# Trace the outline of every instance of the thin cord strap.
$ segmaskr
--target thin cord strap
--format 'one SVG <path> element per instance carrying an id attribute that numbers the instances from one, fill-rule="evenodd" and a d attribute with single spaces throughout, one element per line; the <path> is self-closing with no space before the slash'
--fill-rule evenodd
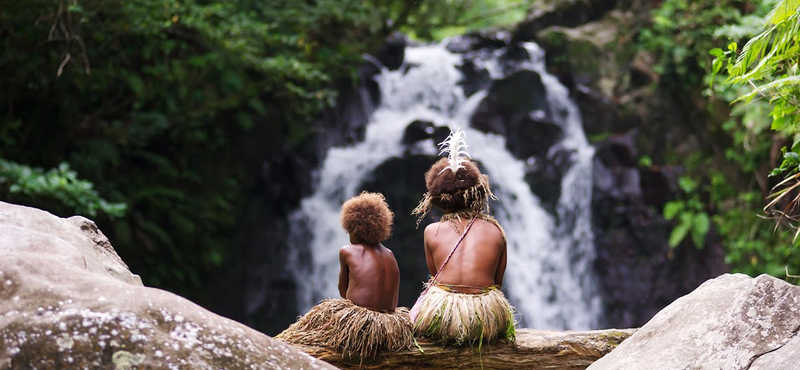
<path id="1" fill-rule="evenodd" d="M 425 292 L 433 285 L 435 285 L 436 279 L 452 256 L 462 241 L 473 224 L 477 216 L 473 216 L 473 217 L 467 226 L 457 242 L 444 262 L 440 267 L 435 275 L 431 279 L 431 283 L 426 287 Z"/>

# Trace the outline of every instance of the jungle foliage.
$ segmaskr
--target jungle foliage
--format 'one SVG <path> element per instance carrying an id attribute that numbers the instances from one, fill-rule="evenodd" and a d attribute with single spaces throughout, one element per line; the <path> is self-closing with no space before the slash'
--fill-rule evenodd
<path id="1" fill-rule="evenodd" d="M 758 100 L 746 105 L 732 102 L 754 96 L 747 86 L 719 84 L 726 79 L 718 74 L 725 57 L 732 58 L 737 55 L 736 46 L 763 31 L 768 16 L 778 4 L 777 0 L 764 1 L 738 0 L 710 1 L 664 0 L 653 12 L 651 25 L 641 33 L 639 40 L 642 46 L 657 55 L 656 71 L 661 75 L 661 84 L 679 95 L 689 96 L 687 104 L 707 113 L 695 124 L 697 132 L 704 132 L 716 140 L 687 159 L 672 158 L 686 169 L 680 181 L 681 193 L 664 207 L 664 217 L 676 220 L 669 244 L 675 248 L 687 239 L 696 247 L 703 248 L 709 218 L 719 232 L 727 253 L 726 260 L 733 271 L 756 275 L 765 273 L 786 278 L 786 271 L 800 272 L 800 258 L 792 245 L 790 232 L 784 228 L 775 228 L 773 222 L 764 218 L 763 208 L 772 186 L 778 182 L 768 176 L 780 153 L 777 149 L 783 145 L 786 135 L 769 130 L 776 125 L 771 117 L 784 116 L 785 107 L 774 110 L 768 101 Z M 770 75 L 775 70 L 761 70 L 761 78 Z M 761 51 L 765 42 L 762 36 Z M 748 65 L 755 61 L 751 56 Z"/>
<path id="2" fill-rule="evenodd" d="M 798 73 L 798 59 L 800 55 L 800 0 L 780 0 L 768 14 L 759 20 L 760 26 L 740 50 L 737 42 L 730 43 L 724 52 L 720 47 L 709 52 L 716 57 L 713 63 L 712 75 L 721 71 L 724 64 L 727 77 L 725 85 L 740 87 L 738 97 L 732 102 L 745 109 L 762 107 L 762 112 L 775 136 L 779 137 L 786 145 L 781 148 L 782 160 L 769 175 L 783 179 L 771 189 L 770 200 L 764 209 L 770 219 L 793 228 L 791 242 L 786 237 L 784 247 L 774 250 L 790 258 L 784 274 L 797 278 L 800 262 L 795 249 L 800 243 L 799 234 L 800 206 L 800 154 L 800 118 L 798 110 L 800 103 L 800 77 Z"/>
<path id="3" fill-rule="evenodd" d="M 83 214 L 94 218 L 135 273 L 141 273 L 146 285 L 164 288 L 203 303 L 201 286 L 229 263 L 235 229 L 263 162 L 281 153 L 307 151 L 319 112 L 335 103 L 338 86 L 352 82 L 365 53 L 374 53 L 387 36 L 400 29 L 419 38 L 436 37 L 439 28 L 454 26 L 464 29 L 503 21 L 508 12 L 484 14 L 489 7 L 519 11 L 531 1 L 473 0 L 406 1 L 402 0 L 269 0 L 103 0 L 0 0 L 0 200 L 39 207 L 61 216 Z"/>

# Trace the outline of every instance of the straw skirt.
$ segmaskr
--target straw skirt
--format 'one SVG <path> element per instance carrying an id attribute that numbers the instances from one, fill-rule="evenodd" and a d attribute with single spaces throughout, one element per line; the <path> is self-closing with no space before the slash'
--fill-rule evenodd
<path id="1" fill-rule="evenodd" d="M 483 293 L 473 294 L 466 294 L 450 290 L 443 286 L 431 286 L 421 303 L 419 313 L 413 325 L 415 335 L 441 341 L 445 343 L 455 344 L 491 342 L 497 339 L 502 339 L 513 342 L 515 338 L 515 330 L 514 309 L 507 300 L 500 289 L 496 286 L 484 288 Z"/>
<path id="2" fill-rule="evenodd" d="M 275 338 L 288 343 L 325 347 L 335 350 L 345 356 L 359 356 L 363 358 L 374 358 L 380 351 L 400 351 L 410 348 L 413 344 L 413 333 L 408 314 L 408 309 L 404 307 L 398 307 L 394 313 L 383 313 L 359 306 L 346 299 L 326 299 L 312 309 L 295 323 L 279 334 Z"/>

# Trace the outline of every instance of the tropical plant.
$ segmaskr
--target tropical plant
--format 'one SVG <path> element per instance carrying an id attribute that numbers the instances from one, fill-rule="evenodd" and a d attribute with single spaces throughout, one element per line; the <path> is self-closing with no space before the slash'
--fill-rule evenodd
<path id="1" fill-rule="evenodd" d="M 699 249 L 703 248 L 705 244 L 705 239 L 710 227 L 710 219 L 704 208 L 703 204 L 696 189 L 698 185 L 694 180 L 688 177 L 680 177 L 678 182 L 685 198 L 681 200 L 670 201 L 665 204 L 663 212 L 665 219 L 670 220 L 677 219 L 677 224 L 672 231 L 669 240 L 669 246 L 673 248 L 677 247 L 688 235 L 691 239 L 694 246 Z"/>
<path id="2" fill-rule="evenodd" d="M 800 0 L 783 0 L 775 6 L 774 10 L 767 18 L 765 30 L 749 40 L 737 55 L 738 47 L 736 43 L 731 43 L 726 52 L 715 48 L 710 53 L 716 57 L 713 63 L 713 73 L 718 73 L 726 63 L 726 71 L 728 75 L 727 84 L 745 84 L 752 86 L 751 90 L 738 97 L 734 102 L 748 103 L 756 99 L 764 99 L 773 107 L 769 115 L 772 119 L 771 128 L 792 140 L 791 149 L 783 148 L 783 161 L 770 175 L 782 175 L 786 178 L 778 184 L 771 195 L 772 199 L 765 208 L 769 212 L 790 221 L 798 222 L 796 206 L 799 199 L 794 191 L 800 184 L 800 167 L 800 156 L 797 151 L 800 140 L 800 117 L 797 113 L 800 102 L 800 77 L 797 72 L 800 49 L 798 42 L 800 35 Z"/>
<path id="3" fill-rule="evenodd" d="M 49 200 L 55 200 L 83 215 L 94 217 L 101 211 L 107 215 L 115 218 L 124 216 L 127 205 L 123 203 L 112 203 L 100 197 L 91 182 L 84 180 L 78 179 L 76 172 L 70 169 L 69 164 L 65 162 L 60 163 L 58 167 L 45 171 L 41 168 L 35 168 L 0 159 L 0 187 L 7 187 L 7 191 L 11 194 L 20 194 L 35 202 L 44 204 Z"/>
<path id="4" fill-rule="evenodd" d="M 712 77 L 718 73 L 727 73 L 724 87 L 735 87 L 741 89 L 733 103 L 756 112 L 763 112 L 762 107 L 767 106 L 770 127 L 776 134 L 777 138 L 769 141 L 784 140 L 790 145 L 782 147 L 782 162 L 771 172 L 770 176 L 782 176 L 783 180 L 771 188 L 770 200 L 763 208 L 769 217 L 796 228 L 800 214 L 798 210 L 800 179 L 800 156 L 797 151 L 800 147 L 800 117 L 797 113 L 800 102 L 799 76 L 797 66 L 800 49 L 798 42 L 800 35 L 800 0 L 780 0 L 763 20 L 760 32 L 754 36 L 740 49 L 736 40 L 728 45 L 726 51 L 716 47 L 709 52 L 715 57 L 712 63 Z M 769 261 L 782 263 L 786 275 L 789 275 L 789 268 L 796 270 L 800 265 L 800 260 L 794 255 L 792 244 L 770 244 L 762 245 L 762 251 Z M 728 27 L 726 30 L 747 31 L 748 27 Z M 793 238 L 795 246 L 800 242 L 798 229 Z M 781 274 L 773 263 L 769 273 Z M 755 250 L 751 245 L 742 249 Z"/>

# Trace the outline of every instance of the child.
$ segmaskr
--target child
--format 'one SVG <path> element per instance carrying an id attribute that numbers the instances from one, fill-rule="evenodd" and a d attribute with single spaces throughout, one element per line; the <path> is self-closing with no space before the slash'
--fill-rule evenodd
<path id="1" fill-rule="evenodd" d="M 413 334 L 407 308 L 397 306 L 399 286 L 399 268 L 392 252 L 380 243 L 391 235 L 393 216 L 382 194 L 365 192 L 344 202 L 340 215 L 343 228 L 349 233 L 350 243 L 339 250 L 340 271 L 338 287 L 342 299 L 325 299 L 287 329 L 275 337 L 289 343 L 326 347 L 339 351 L 345 356 L 375 357 L 378 352 L 405 350 L 413 344 Z"/>

